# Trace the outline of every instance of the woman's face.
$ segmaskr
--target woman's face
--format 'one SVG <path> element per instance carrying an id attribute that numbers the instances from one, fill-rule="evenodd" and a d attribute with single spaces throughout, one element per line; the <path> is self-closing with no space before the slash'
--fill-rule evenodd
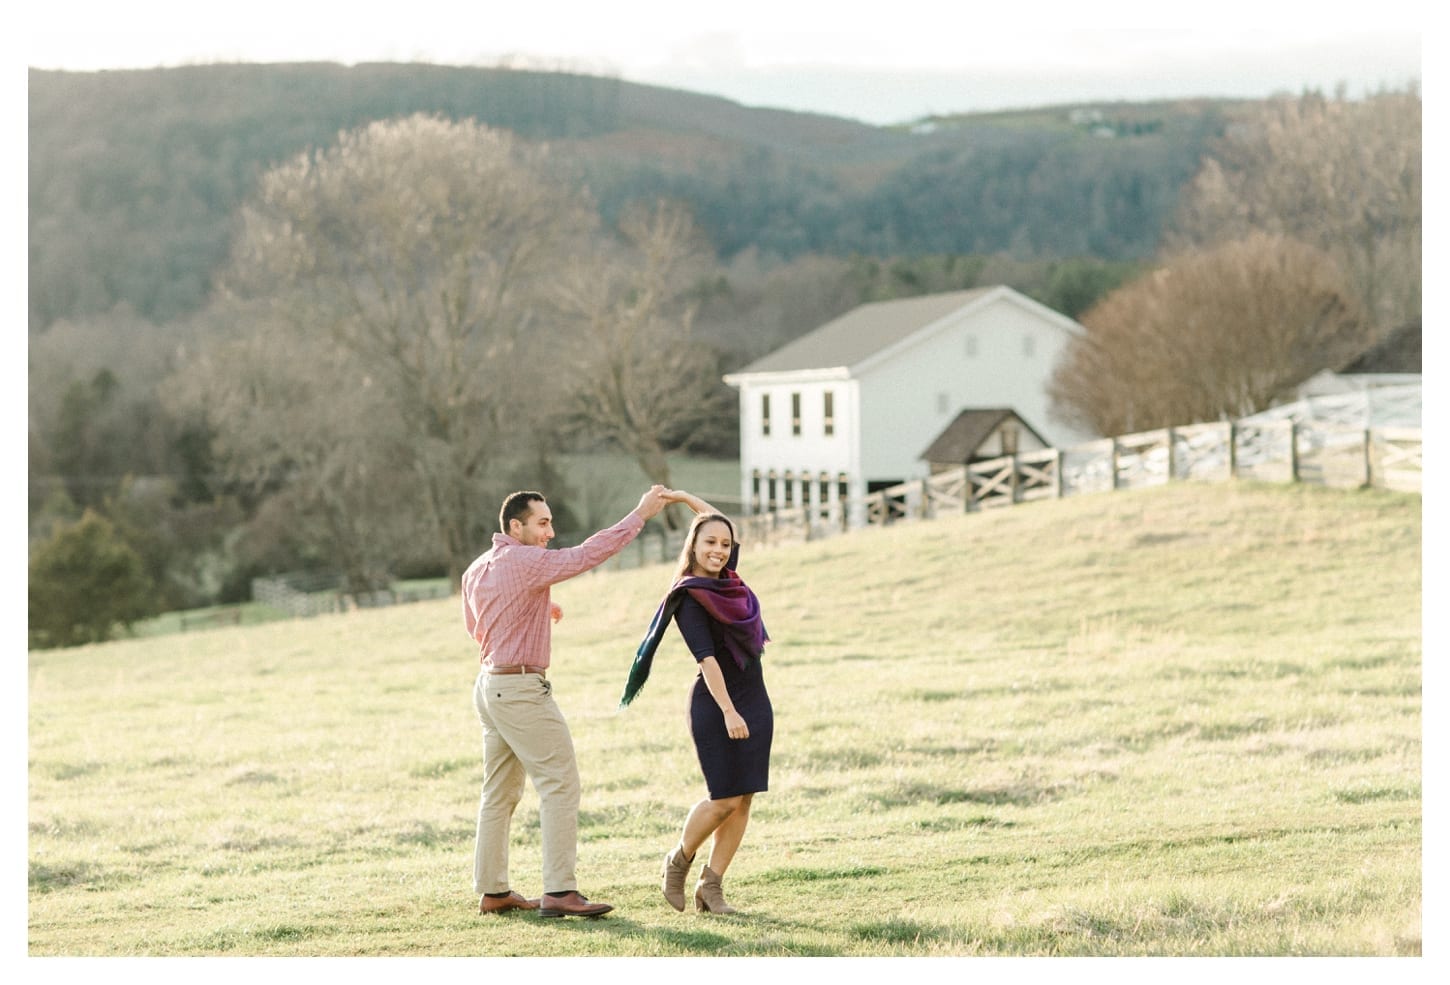
<path id="1" fill-rule="evenodd" d="M 731 553 L 732 543 L 729 526 L 722 521 L 714 520 L 703 524 L 698 531 L 694 544 L 691 570 L 693 574 L 708 577 L 719 577 Z"/>

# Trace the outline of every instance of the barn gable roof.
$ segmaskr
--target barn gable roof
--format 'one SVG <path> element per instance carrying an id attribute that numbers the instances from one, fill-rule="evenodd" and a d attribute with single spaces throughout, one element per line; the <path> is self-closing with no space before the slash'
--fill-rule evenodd
<path id="1" fill-rule="evenodd" d="M 1010 408 L 963 409 L 919 457 L 924 461 L 942 463 L 962 463 L 967 461 L 1003 421 L 1011 418 L 1044 445 L 1051 445 L 1040 434 Z"/>
<path id="2" fill-rule="evenodd" d="M 864 304 L 809 332 L 742 369 L 739 374 L 779 372 L 853 366 L 889 346 L 899 342 L 989 293 L 993 287 L 967 290 Z"/>
<path id="3" fill-rule="evenodd" d="M 1393 330 L 1355 358 L 1339 372 L 1343 374 L 1410 373 L 1422 373 L 1423 369 L 1421 317 L 1417 317 Z"/>
<path id="4" fill-rule="evenodd" d="M 1082 331 L 1077 322 L 1003 285 L 992 286 L 864 304 L 809 332 L 724 378 L 726 383 L 737 384 L 754 375 L 828 373 L 833 377 L 868 369 L 872 363 L 885 359 L 920 333 L 927 332 L 947 318 L 978 305 L 984 305 L 1000 298 L 1019 305 L 1068 333 Z"/>

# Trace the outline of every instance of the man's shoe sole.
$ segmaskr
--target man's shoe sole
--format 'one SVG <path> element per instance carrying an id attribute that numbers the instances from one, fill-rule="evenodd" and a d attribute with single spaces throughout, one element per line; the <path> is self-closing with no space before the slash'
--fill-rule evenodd
<path id="1" fill-rule="evenodd" d="M 559 910 L 540 907 L 538 912 L 540 918 L 559 918 L 569 916 L 592 918 L 598 917 L 612 911 L 613 906 L 607 906 L 598 910 L 581 912 L 565 910 Z"/>

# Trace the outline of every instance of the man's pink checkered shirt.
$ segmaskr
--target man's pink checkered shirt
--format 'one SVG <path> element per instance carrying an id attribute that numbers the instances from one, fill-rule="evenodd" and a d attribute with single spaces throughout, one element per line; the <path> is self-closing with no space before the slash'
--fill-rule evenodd
<path id="1" fill-rule="evenodd" d="M 550 615 L 550 586 L 595 567 L 629 544 L 643 528 L 644 520 L 634 511 L 615 525 L 592 535 L 577 547 L 554 550 L 526 545 L 503 533 L 493 534 L 492 547 L 471 564 L 462 577 L 462 608 L 466 631 L 480 644 L 480 663 L 488 666 L 527 665 L 547 668 L 550 663 L 551 626 Z"/>

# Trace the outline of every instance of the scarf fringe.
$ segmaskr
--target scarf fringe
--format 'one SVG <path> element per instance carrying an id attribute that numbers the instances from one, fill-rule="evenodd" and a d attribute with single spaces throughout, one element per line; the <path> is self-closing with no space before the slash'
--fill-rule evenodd
<path id="1" fill-rule="evenodd" d="M 650 674 L 653 657 L 673 616 L 687 593 L 704 607 L 709 615 L 725 628 L 726 650 L 742 670 L 750 657 L 761 655 L 769 638 L 760 615 L 758 599 L 733 570 L 726 569 L 723 578 L 715 579 L 688 577 L 680 579 L 669 591 L 661 602 L 637 651 L 618 706 L 621 710 L 627 707 L 642 689 Z"/>

